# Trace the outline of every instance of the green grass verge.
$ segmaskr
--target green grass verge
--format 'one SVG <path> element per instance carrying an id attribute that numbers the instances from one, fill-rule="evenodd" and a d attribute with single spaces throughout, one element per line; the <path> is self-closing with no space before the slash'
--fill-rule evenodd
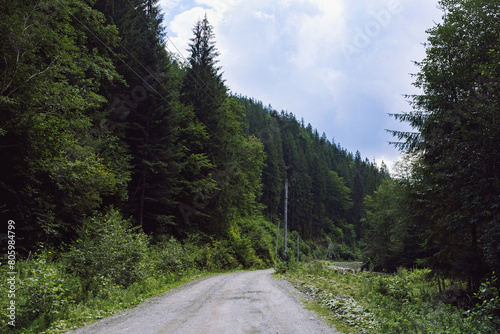
<path id="1" fill-rule="evenodd" d="M 399 270 L 397 274 L 391 275 L 375 273 L 365 273 L 354 270 L 345 270 L 332 268 L 332 262 L 315 261 L 310 263 L 289 265 L 287 272 L 276 274 L 281 278 L 286 279 L 307 296 L 305 305 L 316 312 L 343 333 L 444 333 L 475 333 L 479 334 L 497 333 L 494 320 L 484 317 L 479 311 L 473 312 L 467 311 L 445 304 L 440 300 L 435 282 L 429 279 L 429 270 Z M 337 263 L 337 266 L 347 267 Z"/>
<path id="2" fill-rule="evenodd" d="M 105 295 L 90 297 L 81 303 L 69 305 L 64 314 L 60 316 L 58 320 L 52 322 L 46 330 L 40 332 L 39 329 L 47 326 L 44 321 L 43 316 L 36 320 L 28 327 L 12 332 L 29 333 L 57 334 L 81 327 L 138 305 L 150 298 L 163 294 L 173 289 L 196 279 L 225 273 L 234 272 L 234 270 L 230 271 L 202 272 L 181 277 L 177 282 L 169 282 L 163 279 L 151 278 L 133 284 L 127 288 L 114 287 Z"/>

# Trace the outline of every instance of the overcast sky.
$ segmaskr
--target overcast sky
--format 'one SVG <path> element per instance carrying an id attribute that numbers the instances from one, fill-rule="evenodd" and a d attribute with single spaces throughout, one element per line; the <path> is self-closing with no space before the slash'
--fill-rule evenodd
<path id="1" fill-rule="evenodd" d="M 437 0 L 161 0 L 160 4 L 164 12 L 164 22 L 169 38 L 168 49 L 177 53 L 177 48 L 186 59 L 189 55 L 187 49 L 194 24 L 206 14 L 215 31 L 216 46 L 221 54 L 219 58 L 227 85 L 232 92 L 257 99 L 279 111 L 285 110 L 294 114 L 299 121 L 302 117 L 322 134 L 354 153 L 359 150 L 364 158 L 375 159 L 379 164 L 383 159 L 390 167 L 400 153 L 387 143 L 394 138 L 385 129 L 408 130 L 407 126 L 392 119 L 386 114 L 407 111 L 411 109 L 402 95 L 416 92 L 410 74 L 418 71 L 411 61 L 421 61 L 426 56 L 422 44 L 427 38 L 425 31 L 441 21 L 442 12 L 437 8 Z"/>

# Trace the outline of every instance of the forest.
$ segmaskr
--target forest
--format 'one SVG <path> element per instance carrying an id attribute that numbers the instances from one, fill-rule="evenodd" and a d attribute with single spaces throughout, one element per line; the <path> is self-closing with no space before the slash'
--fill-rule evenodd
<path id="1" fill-rule="evenodd" d="M 485 0 L 441 0 L 445 21 L 428 30 L 425 60 L 416 63 L 415 84 L 423 93 L 407 97 L 412 111 L 391 116 L 414 127 L 415 132 L 392 131 L 397 140 L 394 144 L 405 154 L 392 176 L 385 165 L 348 151 L 287 111 L 279 111 L 239 92 L 230 92 L 224 82 L 214 31 L 207 17 L 194 23 L 188 59 L 167 51 L 163 18 L 157 0 L 14 0 L 0 2 L 0 157 L 0 216 L 7 226 L 1 233 L 2 280 L 15 265 L 18 283 L 16 326 L 38 331 L 57 325 L 62 313 L 86 316 L 76 305 L 84 305 L 95 318 L 103 298 L 125 305 L 137 302 L 134 290 L 152 294 L 190 275 L 209 271 L 271 267 L 278 263 L 323 258 L 363 261 L 367 270 L 393 272 L 401 268 L 429 268 L 444 294 L 449 280 L 461 281 L 464 307 L 487 281 L 492 298 L 488 309 L 498 318 L 500 307 L 499 287 L 494 274 L 500 270 L 500 95 L 500 35 L 499 4 Z M 285 181 L 288 185 L 287 213 L 288 252 L 284 255 Z M 2 286 L 1 302 L 7 306 L 8 286 Z M 2 327 L 12 321 L 2 312 Z"/>

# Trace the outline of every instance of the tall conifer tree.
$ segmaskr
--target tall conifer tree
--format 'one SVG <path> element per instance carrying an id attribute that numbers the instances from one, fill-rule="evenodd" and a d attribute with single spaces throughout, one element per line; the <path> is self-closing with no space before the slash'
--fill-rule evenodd
<path id="1" fill-rule="evenodd" d="M 489 269 L 499 270 L 498 251 L 499 222 L 500 176 L 500 120 L 499 116 L 500 98 L 499 92 L 500 6 L 497 1 L 477 0 L 441 0 L 440 4 L 444 11 L 444 21 L 428 31 L 430 35 L 426 47 L 427 57 L 417 65 L 421 70 L 416 76 L 416 86 L 423 89 L 423 94 L 411 96 L 414 111 L 395 116 L 402 121 L 408 122 L 419 132 L 413 133 L 393 132 L 403 142 L 396 144 L 401 148 L 420 157 L 419 165 L 418 202 L 427 220 L 427 248 L 434 251 L 429 263 L 437 270 L 451 275 L 466 276 L 471 289 L 477 290 L 482 275 Z"/>

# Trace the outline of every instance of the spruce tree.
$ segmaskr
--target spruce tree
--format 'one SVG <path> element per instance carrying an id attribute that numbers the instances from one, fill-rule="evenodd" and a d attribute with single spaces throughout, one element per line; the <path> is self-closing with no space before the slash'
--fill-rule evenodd
<path id="1" fill-rule="evenodd" d="M 231 218 L 250 214 L 258 208 L 257 202 L 260 198 L 261 188 L 260 175 L 263 165 L 263 149 L 260 143 L 253 137 L 248 137 L 246 127 L 244 122 L 245 116 L 243 108 L 238 104 L 235 98 L 228 97 L 220 69 L 217 65 L 219 54 L 215 46 L 213 28 L 206 17 L 202 20 L 198 21 L 193 30 L 194 37 L 191 41 L 189 63 L 181 89 L 181 101 L 193 110 L 197 121 L 205 127 L 207 136 L 198 148 L 199 152 L 206 152 L 212 167 L 207 176 L 215 183 L 206 183 L 199 188 L 192 202 L 195 210 L 188 206 L 189 212 L 195 222 L 195 226 L 202 231 L 213 235 L 222 236 L 229 232 Z M 248 160 L 253 154 L 254 160 Z"/>
<path id="2" fill-rule="evenodd" d="M 204 19 L 197 22 L 193 30 L 194 37 L 191 40 L 190 48 L 189 67 L 185 76 L 181 91 L 181 100 L 184 104 L 193 106 L 197 117 L 209 130 L 213 134 L 217 126 L 218 116 L 218 110 L 227 97 L 227 89 L 222 78 L 221 68 L 217 66 L 219 53 L 215 46 L 213 27 L 209 22 L 206 14 Z"/>
<path id="3" fill-rule="evenodd" d="M 123 76 L 127 84 L 117 88 L 113 93 L 109 118 L 116 133 L 127 147 L 132 157 L 132 178 L 129 184 L 129 199 L 126 209 L 146 232 L 183 234 L 177 224 L 181 218 L 178 211 L 178 204 L 186 197 L 193 197 L 194 189 L 207 177 L 191 172 L 210 166 L 204 153 L 195 151 L 196 143 L 206 136 L 203 128 L 194 118 L 192 111 L 179 103 L 178 98 L 179 84 L 177 78 L 179 69 L 165 49 L 164 32 L 158 1 L 154 0 L 131 0 L 124 3 L 114 0 L 98 0 L 95 6 L 105 13 L 108 20 L 116 24 L 120 33 L 121 41 L 115 52 L 123 57 L 117 61 L 118 70 Z M 190 138 L 192 142 L 186 143 L 185 138 Z"/>
<path id="4" fill-rule="evenodd" d="M 418 131 L 413 133 L 393 131 L 402 142 L 396 144 L 402 149 L 414 154 L 420 158 L 418 162 L 419 181 L 416 201 L 421 204 L 421 212 L 426 218 L 427 225 L 426 246 L 435 253 L 429 260 L 429 264 L 437 271 L 445 272 L 451 276 L 461 276 L 469 281 L 469 288 L 475 290 L 486 271 L 499 269 L 498 254 L 499 219 L 500 173 L 498 168 L 500 159 L 499 133 L 500 123 L 498 115 L 499 105 L 499 75 L 500 25 L 499 21 L 500 7 L 496 1 L 476 0 L 471 1 L 455 0 L 444 0 L 439 2 L 444 11 L 444 22 L 430 29 L 425 59 L 417 64 L 420 70 L 416 77 L 415 85 L 424 91 L 421 95 L 410 96 L 413 112 L 394 116 L 398 119 L 407 122 Z"/>

